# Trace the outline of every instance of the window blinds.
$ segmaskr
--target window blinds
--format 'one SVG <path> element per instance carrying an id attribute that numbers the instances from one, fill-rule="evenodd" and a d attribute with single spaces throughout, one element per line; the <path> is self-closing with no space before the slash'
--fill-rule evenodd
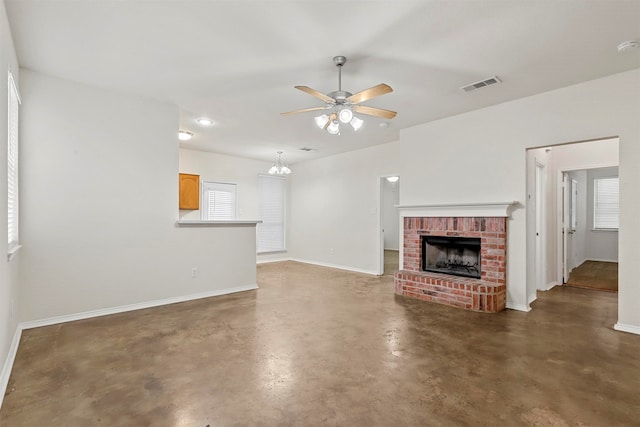
<path id="1" fill-rule="evenodd" d="M 10 250 L 19 243 L 18 234 L 18 137 L 19 111 L 20 97 L 11 72 L 9 72 L 8 85 L 8 142 L 7 165 L 7 186 L 8 202 L 7 206 L 8 226 L 8 249 Z"/>
<path id="2" fill-rule="evenodd" d="M 619 178 L 598 178 L 594 179 L 594 229 L 619 229 Z"/>
<path id="3" fill-rule="evenodd" d="M 269 252 L 285 250 L 285 191 L 286 179 L 282 177 L 263 175 L 258 175 L 259 210 L 261 223 L 257 224 L 257 252 Z"/>
<path id="4" fill-rule="evenodd" d="M 236 184 L 231 184 L 203 181 L 202 186 L 202 219 L 207 220 L 232 220 L 236 218 Z"/>

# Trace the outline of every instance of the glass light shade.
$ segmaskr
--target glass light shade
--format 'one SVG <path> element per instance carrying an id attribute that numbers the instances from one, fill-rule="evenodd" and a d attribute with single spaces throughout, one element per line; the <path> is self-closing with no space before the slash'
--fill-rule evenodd
<path id="1" fill-rule="evenodd" d="M 345 123 L 345 124 L 350 122 L 351 121 L 353 117 L 353 113 L 349 107 L 345 107 L 340 110 L 340 111 L 338 115 L 340 122 Z"/>
<path id="2" fill-rule="evenodd" d="M 315 117 L 315 122 L 317 126 L 321 129 L 325 129 L 324 128 L 329 119 L 329 116 L 326 114 L 322 114 L 322 115 Z"/>
<path id="3" fill-rule="evenodd" d="M 386 178 L 388 182 L 393 183 L 397 182 L 399 179 L 399 177 L 397 176 L 391 176 Z"/>
<path id="4" fill-rule="evenodd" d="M 193 136 L 194 135 L 190 132 L 184 131 L 179 131 L 178 134 L 178 139 L 182 141 L 186 141 L 190 140 Z"/>
<path id="5" fill-rule="evenodd" d="M 197 119 L 197 123 L 204 126 L 210 126 L 214 124 L 214 121 L 211 119 L 203 117 L 204 118 L 201 118 Z"/>
<path id="6" fill-rule="evenodd" d="M 268 173 L 271 174 L 276 174 L 280 175 L 285 174 L 289 174 L 291 173 L 291 169 L 287 166 L 287 164 L 282 162 L 281 155 L 282 157 L 282 152 L 278 150 L 278 156 L 277 160 L 269 170 Z"/>
<path id="7" fill-rule="evenodd" d="M 359 118 L 354 116 L 351 120 L 350 123 L 354 130 L 354 131 L 358 131 L 362 126 L 364 122 L 363 120 Z"/>
<path id="8" fill-rule="evenodd" d="M 337 120 L 333 120 L 329 126 L 327 128 L 327 132 L 334 135 L 339 133 L 339 124 Z"/>

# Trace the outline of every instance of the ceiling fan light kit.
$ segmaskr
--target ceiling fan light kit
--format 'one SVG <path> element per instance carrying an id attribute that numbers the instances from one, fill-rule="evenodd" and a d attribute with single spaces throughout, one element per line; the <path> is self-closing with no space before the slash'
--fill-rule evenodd
<path id="1" fill-rule="evenodd" d="M 354 131 L 358 131 L 364 124 L 365 121 L 354 115 L 354 112 L 366 115 L 388 119 L 394 118 L 397 113 L 393 111 L 361 105 L 359 104 L 373 98 L 389 93 L 393 91 L 391 87 L 383 83 L 377 85 L 354 94 L 347 91 L 343 91 L 341 87 L 341 67 L 346 63 L 347 58 L 343 56 L 337 56 L 332 59 L 338 68 L 338 90 L 325 94 L 306 86 L 295 86 L 295 88 L 311 95 L 323 101 L 326 105 L 322 107 L 315 107 L 283 113 L 283 115 L 295 114 L 312 111 L 327 110 L 334 110 L 329 114 L 324 113 L 314 118 L 315 124 L 321 129 L 326 130 L 329 134 L 340 135 L 340 123 L 346 124 L 349 123 Z"/>

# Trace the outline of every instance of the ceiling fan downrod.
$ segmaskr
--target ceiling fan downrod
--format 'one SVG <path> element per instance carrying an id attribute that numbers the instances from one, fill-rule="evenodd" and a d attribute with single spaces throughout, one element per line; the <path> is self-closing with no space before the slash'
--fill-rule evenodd
<path id="1" fill-rule="evenodd" d="M 338 91 L 340 92 L 342 91 L 341 86 L 341 70 L 342 66 L 346 63 L 347 59 L 345 56 L 336 56 L 332 59 L 338 68 L 339 72 L 338 79 Z"/>

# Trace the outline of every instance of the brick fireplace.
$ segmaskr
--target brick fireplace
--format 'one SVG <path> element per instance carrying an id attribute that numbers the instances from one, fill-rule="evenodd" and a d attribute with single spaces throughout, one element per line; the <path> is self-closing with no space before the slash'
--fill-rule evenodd
<path id="1" fill-rule="evenodd" d="M 400 295 L 480 312 L 495 313 L 506 308 L 506 262 L 507 214 L 510 203 L 487 204 L 435 206 L 399 206 L 400 211 L 403 243 L 401 254 L 401 269 L 394 275 L 395 293 Z M 475 273 L 459 275 L 425 270 L 424 261 L 422 252 L 425 248 L 425 236 L 439 236 L 443 238 L 457 238 L 464 241 L 480 240 L 479 256 L 473 266 L 469 261 L 452 263 L 466 265 Z M 455 249 L 447 256 L 452 260 L 457 257 L 462 260 L 462 249 L 458 256 Z M 480 270 L 478 279 L 476 269 Z"/>

